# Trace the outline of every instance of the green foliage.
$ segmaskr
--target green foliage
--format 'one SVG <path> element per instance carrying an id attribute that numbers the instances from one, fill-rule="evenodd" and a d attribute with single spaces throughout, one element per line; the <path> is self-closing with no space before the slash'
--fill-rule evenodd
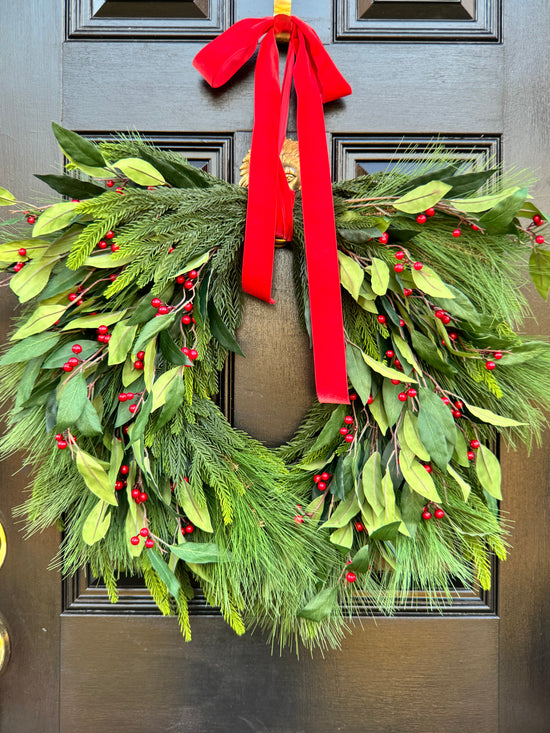
<path id="1" fill-rule="evenodd" d="M 173 152 L 157 150 L 136 136 L 95 144 L 56 125 L 56 137 L 74 165 L 99 182 L 80 181 L 81 203 L 47 208 L 37 219 L 39 238 L 1 243 L 0 266 L 9 272 L 12 289 L 26 305 L 0 361 L 0 391 L 12 404 L 0 450 L 4 456 L 20 450 L 33 474 L 29 497 L 15 515 L 26 516 L 30 533 L 63 522 L 65 536 L 53 564 L 69 574 L 86 562 L 104 580 L 114 603 L 119 573 L 142 576 L 162 614 L 176 614 L 184 639 L 191 639 L 188 603 L 193 579 L 238 635 L 258 625 L 274 646 L 335 647 L 346 630 L 344 616 L 375 607 L 389 614 L 422 596 L 429 607 L 446 604 L 455 584 L 490 586 L 491 554 L 506 558 L 506 527 L 495 508 L 502 483 L 494 436 L 528 443 L 539 439 L 550 392 L 550 345 L 515 333 L 528 309 L 519 289 L 528 266 L 542 296 L 548 294 L 547 251 L 534 243 L 534 227 L 523 227 L 519 217 L 537 214 L 519 180 L 504 182 L 493 171 L 470 171 L 434 148 L 433 161 L 334 185 L 350 393 L 356 397 L 349 406 L 314 404 L 289 442 L 273 451 L 231 425 L 213 401 L 228 351 L 240 352 L 236 332 L 241 321 L 240 258 L 246 218 L 247 192 L 199 171 Z M 301 199 L 297 194 L 294 225 L 294 278 L 300 322 L 311 332 Z M 41 177 L 62 194 L 74 191 L 70 176 Z M 119 171 L 120 192 L 104 189 L 103 179 Z M 30 261 L 16 276 L 12 269 L 23 246 Z M 128 466 L 127 487 L 115 487 L 121 465 Z M 423 225 L 415 216 L 430 205 L 436 210 Z M 471 440 L 481 441 L 474 462 L 466 455 Z M 158 297 L 169 312 L 157 317 L 152 298 Z M 60 430 L 68 447 L 58 450 L 53 435 Z M 345 581 L 349 558 L 358 581 Z M 132 489 L 148 494 L 146 502 L 135 503 Z M 97 339 L 100 325 L 109 331 L 108 343 Z M 113 250 L 97 245 L 109 232 Z M 494 176 L 494 190 L 476 193 Z M 144 548 L 143 529 L 155 544 Z M 434 517 L 423 520 L 424 505 Z"/>

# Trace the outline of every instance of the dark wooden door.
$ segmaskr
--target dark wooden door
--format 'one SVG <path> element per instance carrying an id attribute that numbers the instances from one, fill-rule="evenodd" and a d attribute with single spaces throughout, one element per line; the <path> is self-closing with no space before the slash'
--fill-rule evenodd
<path id="1" fill-rule="evenodd" d="M 273 657 L 260 634 L 239 639 L 199 600 L 193 605 L 193 642 L 183 643 L 175 620 L 160 617 L 144 588 L 124 586 L 118 606 L 110 606 L 105 589 L 85 573 L 65 583 L 48 566 L 60 539 L 53 530 L 26 542 L 9 509 L 20 502 L 28 479 L 15 458 L 1 466 L 0 519 L 7 531 L 8 555 L 0 574 L 0 608 L 10 635 L 13 655 L 1 680 L 0 729 L 6 733 L 81 733 L 138 731 L 310 733 L 411 732 L 541 733 L 550 729 L 548 624 L 550 552 L 548 546 L 548 458 L 540 447 L 530 456 L 503 451 L 505 508 L 515 519 L 511 560 L 494 570 L 495 590 L 487 595 L 459 592 L 446 613 L 419 612 L 360 620 L 340 651 L 297 661 L 291 654 Z M 204 43 L 239 18 L 272 14 L 272 0 L 174 0 L 167 2 L 96 0 L 2 0 L 0 7 L 0 180 L 22 199 L 43 190 L 31 173 L 51 171 L 52 161 L 61 162 L 50 128 L 51 119 L 96 138 L 135 128 L 162 146 L 177 149 L 218 176 L 234 179 L 251 139 L 253 75 L 250 65 L 225 89 L 212 92 L 191 67 L 191 60 Z M 540 204 L 549 204 L 550 184 L 545 165 L 550 158 L 548 81 L 550 20 L 546 0 L 414 0 L 293 0 L 293 11 L 315 27 L 354 90 L 353 96 L 326 108 L 334 177 L 349 177 L 382 167 L 395 155 L 425 155 L 432 136 L 464 158 L 504 161 L 508 166 L 532 167 L 540 176 Z M 234 423 L 273 444 L 290 435 L 312 398 L 311 358 L 294 313 L 288 251 L 279 251 L 276 260 L 276 308 L 249 299 L 240 338 L 249 359 L 228 365 L 225 400 Z M 539 322 L 529 321 L 533 332 L 550 332 L 549 310 L 532 298 Z M 6 331 L 15 300 L 2 290 L 2 336 Z"/>

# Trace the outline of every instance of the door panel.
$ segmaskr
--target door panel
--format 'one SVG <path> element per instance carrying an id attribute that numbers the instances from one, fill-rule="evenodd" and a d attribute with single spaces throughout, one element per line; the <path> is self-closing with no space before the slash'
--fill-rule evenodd
<path id="1" fill-rule="evenodd" d="M 85 571 L 62 585 L 57 574 L 45 571 L 59 540 L 54 530 L 25 542 L 9 515 L 27 483 L 15 459 L 3 465 L 0 516 L 8 531 L 8 560 L 0 572 L 0 612 L 6 617 L 13 641 L 12 661 L 1 681 L 0 730 L 51 732 L 172 730 L 199 733 L 265 731 L 270 733 L 361 732 L 543 732 L 550 726 L 547 622 L 550 555 L 546 533 L 550 512 L 547 500 L 549 458 L 541 449 L 531 458 L 502 450 L 506 510 L 516 518 L 511 559 L 493 572 L 496 588 L 488 594 L 459 591 L 444 614 L 432 614 L 421 603 L 393 618 L 362 618 L 339 651 L 298 660 L 289 652 L 273 657 L 260 634 L 238 639 L 200 596 L 192 604 L 193 642 L 183 643 L 175 620 L 160 617 L 145 588 L 125 582 L 118 606 L 110 607 L 105 589 Z M 235 19 L 272 12 L 272 0 L 135 0 L 67 0 L 52 9 L 37 0 L 3 0 L 0 11 L 6 44 L 2 48 L 0 155 L 3 182 L 23 198 L 28 191 L 45 191 L 30 174 L 49 171 L 60 158 L 48 125 L 53 118 L 93 139 L 134 128 L 164 147 L 184 151 L 192 161 L 225 179 L 237 180 L 239 164 L 249 147 L 253 118 L 253 63 L 249 64 L 222 90 L 211 90 L 190 65 L 195 53 Z M 550 32 L 550 20 L 544 0 L 415 1 L 373 0 L 294 0 L 293 11 L 314 26 L 354 90 L 353 96 L 327 106 L 325 114 L 335 179 L 382 169 L 393 157 L 426 156 L 432 138 L 480 166 L 492 160 L 537 169 L 550 155 L 546 132 L 550 95 L 546 82 L 550 66 L 544 40 Z M 247 357 L 229 362 L 223 386 L 223 404 L 233 423 L 272 445 L 288 438 L 313 399 L 312 363 L 306 336 L 300 330 L 293 301 L 290 251 L 277 252 L 274 285 L 276 307 L 247 298 L 240 339 Z M 550 334 L 549 308 L 534 301 L 540 321 L 530 330 Z M 5 335 L 14 299 L 3 293 L 1 333 Z M 549 204 L 550 176 L 541 170 L 541 205 Z"/>

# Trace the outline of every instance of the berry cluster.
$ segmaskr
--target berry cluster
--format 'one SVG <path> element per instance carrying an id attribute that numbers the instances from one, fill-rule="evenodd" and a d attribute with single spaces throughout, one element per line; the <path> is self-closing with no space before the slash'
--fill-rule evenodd
<path id="1" fill-rule="evenodd" d="M 430 501 L 428 505 L 424 506 L 422 514 L 422 518 L 426 521 L 430 520 L 432 518 L 432 511 L 430 511 L 435 505 L 435 512 L 434 510 L 433 515 L 437 520 L 444 518 L 445 514 L 444 510 L 440 507 L 434 504 L 435 503 Z"/>
<path id="2" fill-rule="evenodd" d="M 103 238 L 99 241 L 97 246 L 99 250 L 104 250 L 108 248 L 110 243 L 110 248 L 113 253 L 119 250 L 119 246 L 114 242 L 112 241 L 115 235 L 113 231 L 111 230 L 105 234 Z"/>
<path id="3" fill-rule="evenodd" d="M 150 535 L 150 533 L 147 527 L 143 527 L 143 528 L 139 530 L 139 534 L 130 538 L 131 544 L 135 546 L 139 545 L 141 538 L 145 538 L 145 544 L 144 542 L 146 548 L 152 548 L 155 544 L 154 539 Z"/>
<path id="4" fill-rule="evenodd" d="M 354 441 L 357 430 L 354 420 L 353 416 L 347 415 L 344 419 L 344 425 L 340 428 L 339 432 L 344 438 L 347 443 L 351 443 Z"/>
<path id="5" fill-rule="evenodd" d="M 326 490 L 329 482 L 333 475 L 327 472 L 324 472 L 320 474 L 316 474 L 313 478 L 314 483 L 317 489 L 322 492 Z"/>
<path id="6" fill-rule="evenodd" d="M 107 326 L 105 325 L 100 325 L 97 329 L 97 342 L 108 344 L 111 338 L 111 335 Z"/>
<path id="7" fill-rule="evenodd" d="M 420 272 L 423 268 L 423 262 L 414 262 L 409 258 L 404 250 L 398 250 L 394 255 L 398 262 L 394 266 L 394 271 L 397 273 L 402 273 L 405 268 L 405 264 L 409 265 L 415 270 Z M 409 296 L 413 292 L 408 289 L 407 290 Z"/>

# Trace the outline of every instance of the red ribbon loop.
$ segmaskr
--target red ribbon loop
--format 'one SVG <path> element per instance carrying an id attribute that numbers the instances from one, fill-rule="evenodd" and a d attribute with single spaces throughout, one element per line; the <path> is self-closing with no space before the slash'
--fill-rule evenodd
<path id="1" fill-rule="evenodd" d="M 212 87 L 222 86 L 251 58 L 261 38 L 255 73 L 254 123 L 250 159 L 249 186 L 242 280 L 243 291 L 273 304 L 271 292 L 275 237 L 291 240 L 294 193 L 289 187 L 279 158 L 286 131 L 291 84 L 294 80 L 297 98 L 297 118 L 305 241 L 316 386 L 319 402 L 348 404 L 348 394 L 341 298 L 332 189 L 323 110 L 323 104 L 350 94 L 351 89 L 330 58 L 315 31 L 295 16 L 279 15 L 274 17 L 241 20 L 198 52 L 193 64 Z M 282 87 L 279 78 L 279 56 L 275 36 L 281 32 L 290 33 L 288 55 Z"/>

